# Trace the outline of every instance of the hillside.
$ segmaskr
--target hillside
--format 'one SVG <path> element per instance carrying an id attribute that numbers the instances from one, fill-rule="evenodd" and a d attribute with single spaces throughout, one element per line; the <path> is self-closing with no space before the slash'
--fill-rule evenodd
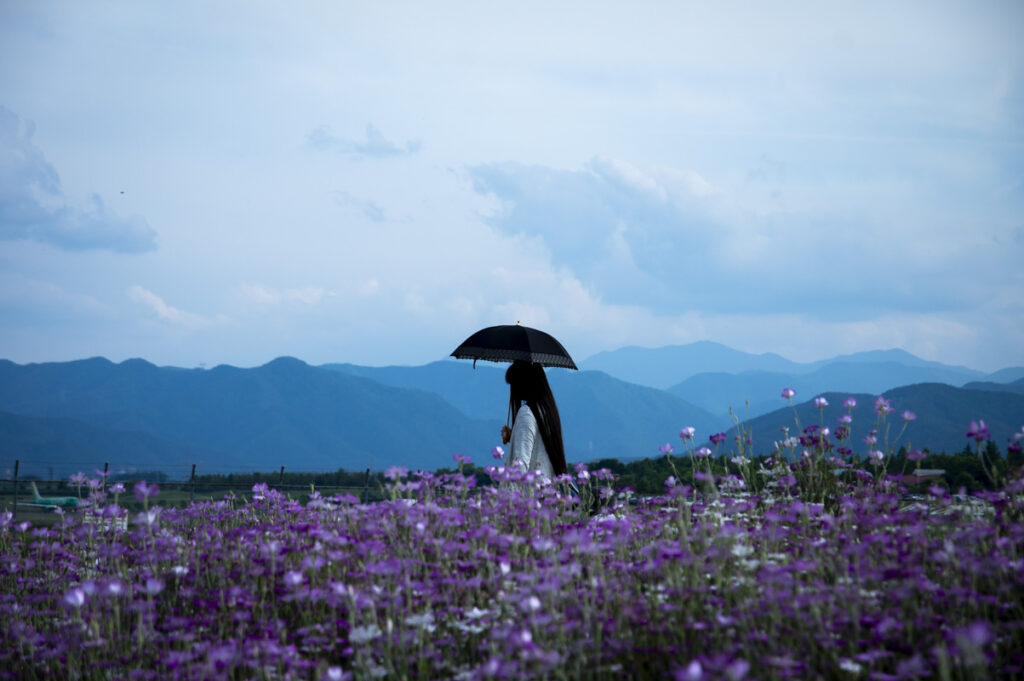
<path id="1" fill-rule="evenodd" d="M 622 381 L 601 372 L 548 369 L 547 375 L 560 410 L 568 460 L 584 460 L 607 457 L 628 458 L 648 456 L 684 425 L 693 425 L 705 433 L 721 429 L 725 421 L 682 399 L 659 390 Z M 508 404 L 508 387 L 503 380 L 506 366 L 480 362 L 474 370 L 471 362 L 441 361 L 418 367 L 365 367 L 353 365 L 323 365 L 335 371 L 348 372 L 389 385 L 412 387 L 434 393 L 470 417 L 489 420 L 495 424 L 495 432 L 505 421 Z"/>
<path id="2" fill-rule="evenodd" d="M 184 448 L 181 444 L 145 433 L 113 430 L 95 426 L 67 417 L 34 417 L 0 412 L 0 436 L 6 457 L 5 466 L 11 465 L 16 458 L 19 462 L 19 476 L 65 477 L 79 471 L 90 473 L 103 468 L 104 463 L 109 463 L 111 473 L 126 473 L 159 470 L 178 478 L 188 476 L 194 463 L 199 471 L 207 471 L 223 466 L 241 470 L 245 463 L 228 452 L 215 452 L 195 447 Z"/>
<path id="3" fill-rule="evenodd" d="M 435 396 L 419 391 L 385 386 L 367 379 L 319 369 L 292 358 L 281 358 L 253 370 L 222 366 L 207 371 L 163 369 L 138 359 L 116 364 L 100 358 L 75 362 L 22 365 L 0 362 L 0 409 L 24 416 L 73 419 L 108 431 L 145 433 L 178 446 L 167 458 L 169 466 L 195 461 L 195 448 L 220 454 L 209 470 L 225 470 L 237 465 L 250 469 L 320 470 L 378 468 L 396 464 L 430 469 L 450 464 L 453 452 L 487 451 L 494 440 L 493 428 L 467 417 Z M 107 455 L 113 460 L 132 462 L 145 454 L 145 447 L 127 440 Z M 29 455 L 26 449 L 6 452 L 12 458 Z"/>
<path id="4" fill-rule="evenodd" d="M 421 367 L 368 368 L 342 364 L 315 368 L 293 358 L 281 358 L 250 370 L 221 365 L 210 370 L 161 368 L 139 359 L 115 364 L 100 357 L 76 362 L 21 365 L 0 361 L 0 409 L 21 418 L 8 424 L 6 456 L 44 465 L 79 460 L 136 468 L 158 461 L 169 469 L 188 471 L 191 463 L 201 463 L 200 472 L 286 468 L 290 470 L 382 469 L 394 465 L 433 469 L 452 465 L 452 453 L 462 453 L 485 465 L 507 413 L 508 388 L 504 381 L 504 367 L 464 362 L 439 362 Z M 667 393 L 626 383 L 597 372 L 552 371 L 548 372 L 560 407 L 567 458 L 573 461 L 612 457 L 629 458 L 647 456 L 683 425 L 694 425 L 708 433 L 721 426 L 717 418 Z"/>
<path id="5" fill-rule="evenodd" d="M 895 411 L 886 418 L 890 443 L 896 447 L 907 444 L 937 452 L 954 453 L 962 450 L 967 443 L 975 444 L 965 436 L 970 423 L 983 418 L 990 430 L 992 440 L 1004 451 L 1009 438 L 1024 425 L 1024 395 L 974 390 L 933 383 L 900 387 L 883 393 Z M 774 441 L 783 439 L 782 428 L 788 428 L 791 435 L 799 434 L 794 417 L 794 409 L 802 427 L 820 423 L 834 430 L 837 425 L 837 417 L 846 412 L 841 402 L 848 397 L 855 397 L 859 406 L 853 410 L 853 449 L 861 455 L 865 450 L 863 439 L 869 430 L 876 428 L 877 418 L 873 412 L 875 395 L 826 392 L 824 396 L 830 404 L 821 414 L 810 399 L 790 407 L 779 397 L 780 409 L 747 421 L 746 426 L 753 434 L 756 453 L 770 453 Z M 893 442 L 903 426 L 901 415 L 907 409 L 918 417 L 909 424 L 904 435 L 898 442 Z M 879 446 L 883 441 L 886 429 L 880 430 Z"/>
<path id="6" fill-rule="evenodd" d="M 720 373 L 703 373 L 695 375 L 669 388 L 668 392 L 687 400 L 715 414 L 727 414 L 730 406 L 742 416 L 748 413 L 752 417 L 767 413 L 777 408 L 780 391 L 786 387 L 794 388 L 800 397 L 813 397 L 826 391 L 879 394 L 897 387 L 922 383 L 942 383 L 959 386 L 964 380 L 963 369 L 920 361 L 905 364 L 892 361 L 871 361 L 866 357 L 856 361 L 834 361 L 806 373 L 757 372 L 751 371 L 736 374 Z M 749 412 L 745 412 L 744 400 L 750 400 Z"/>

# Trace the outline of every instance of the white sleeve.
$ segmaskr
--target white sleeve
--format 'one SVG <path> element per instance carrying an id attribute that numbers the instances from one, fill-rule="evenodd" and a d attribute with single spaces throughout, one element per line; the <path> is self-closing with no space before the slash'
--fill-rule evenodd
<path id="1" fill-rule="evenodd" d="M 534 415 L 528 406 L 524 404 L 517 413 L 510 441 L 509 465 L 518 464 L 524 471 L 529 469 L 530 464 L 538 434 L 538 426 Z"/>

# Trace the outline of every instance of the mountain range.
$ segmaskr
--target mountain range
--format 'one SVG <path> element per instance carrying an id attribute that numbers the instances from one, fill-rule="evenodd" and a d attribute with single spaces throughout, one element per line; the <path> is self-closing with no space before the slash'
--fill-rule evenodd
<path id="1" fill-rule="evenodd" d="M 862 352 L 809 363 L 796 363 L 775 354 L 749 354 L 707 340 L 687 345 L 652 349 L 632 347 L 597 354 L 581 363 L 582 368 L 604 371 L 621 379 L 665 390 L 723 418 L 729 418 L 730 409 L 742 418 L 753 418 L 777 409 L 779 394 L 784 387 L 795 389 L 798 395 L 812 397 L 831 391 L 880 394 L 897 387 L 921 383 L 942 383 L 959 387 L 979 383 L 1000 386 L 1024 377 L 1024 367 L 1012 367 L 988 374 L 960 366 L 952 366 L 925 360 L 899 349 Z"/>
<path id="2" fill-rule="evenodd" d="M 111 470 L 159 470 L 184 478 L 195 463 L 199 472 L 299 470 L 381 470 L 392 464 L 427 469 L 453 466 L 453 453 L 467 454 L 480 465 L 488 463 L 509 407 L 503 365 L 444 360 L 416 367 L 370 367 L 348 364 L 311 365 L 284 356 L 257 368 L 240 368 L 223 365 L 208 370 L 159 367 L 138 358 L 117 364 L 101 358 L 68 362 L 20 365 L 0 359 L 0 438 L 6 459 L 19 461 L 22 474 L 59 475 L 111 465 Z M 863 353 L 812 364 L 797 364 L 776 355 L 748 355 L 711 342 L 653 350 L 629 348 L 583 360 L 580 372 L 552 369 L 547 373 L 560 408 L 569 461 L 657 457 L 659 444 L 674 440 L 682 426 L 695 426 L 700 438 L 732 428 L 729 406 L 754 430 L 758 452 L 768 451 L 782 427 L 794 428 L 793 411 L 779 395 L 783 386 L 797 389 L 796 410 L 802 424 L 835 421 L 837 405 L 849 394 L 858 397 L 857 425 L 872 423 L 871 400 L 883 392 L 899 411 L 910 409 L 919 415 L 902 440 L 937 451 L 958 451 L 967 443 L 964 434 L 969 421 L 984 418 L 999 446 L 1024 424 L 1024 369 L 1012 368 L 990 374 L 925 361 L 901 351 Z M 822 416 L 808 400 L 823 393 L 832 405 Z M 660 388 L 625 379 L 658 376 Z M 750 397 L 749 404 L 732 402 L 739 395 Z"/>

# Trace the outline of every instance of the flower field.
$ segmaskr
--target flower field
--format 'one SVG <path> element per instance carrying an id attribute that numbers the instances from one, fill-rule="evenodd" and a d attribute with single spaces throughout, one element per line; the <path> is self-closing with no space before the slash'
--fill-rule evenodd
<path id="1" fill-rule="evenodd" d="M 664 495 L 633 502 L 614 491 L 610 473 L 576 468 L 580 497 L 562 493 L 565 484 L 489 466 L 494 485 L 479 486 L 461 471 L 443 474 L 389 470 L 388 500 L 367 505 L 348 495 L 324 499 L 314 491 L 295 500 L 259 484 L 248 497 L 193 504 L 183 509 L 158 506 L 159 489 L 141 482 L 133 491 L 142 509 L 130 512 L 101 485 L 87 508 L 45 528 L 14 521 L 8 512 L 0 521 L 0 679 L 485 679 L 538 678 L 813 679 L 1020 678 L 1024 673 L 1024 480 L 1011 480 L 996 491 L 965 498 L 936 487 L 920 498 L 908 498 L 876 469 L 821 476 L 822 465 L 777 457 L 769 468 L 726 476 L 696 473 L 693 481 L 668 480 Z"/>

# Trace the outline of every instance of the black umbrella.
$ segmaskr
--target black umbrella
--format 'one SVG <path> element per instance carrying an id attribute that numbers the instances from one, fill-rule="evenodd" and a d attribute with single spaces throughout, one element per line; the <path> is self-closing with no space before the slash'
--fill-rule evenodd
<path id="1" fill-rule="evenodd" d="M 562 345 L 548 333 L 516 324 L 487 327 L 468 337 L 451 355 L 460 359 L 487 360 L 497 362 L 510 362 L 520 360 L 550 367 L 562 367 L 576 370 L 577 366 Z"/>

